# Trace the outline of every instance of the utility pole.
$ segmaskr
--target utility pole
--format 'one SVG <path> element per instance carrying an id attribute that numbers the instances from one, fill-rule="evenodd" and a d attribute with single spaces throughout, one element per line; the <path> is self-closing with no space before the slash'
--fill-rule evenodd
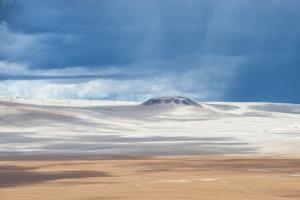
<path id="1" fill-rule="evenodd" d="M 19 98 L 21 97 L 16 97 L 16 103 L 19 104 Z"/>

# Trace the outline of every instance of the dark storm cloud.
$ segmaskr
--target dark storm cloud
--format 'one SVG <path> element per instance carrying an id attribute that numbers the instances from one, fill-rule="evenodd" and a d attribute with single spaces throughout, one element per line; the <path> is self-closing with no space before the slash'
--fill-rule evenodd
<path id="1" fill-rule="evenodd" d="M 93 68 L 101 68 L 106 69 L 113 66 L 123 70 L 142 73 L 146 76 L 154 76 L 153 71 L 158 76 L 165 74 L 177 76 L 176 81 L 183 81 L 178 87 L 181 91 L 197 95 L 210 89 L 220 94 L 220 100 L 247 101 L 279 101 L 300 102 L 299 86 L 300 66 L 299 56 L 300 52 L 300 0 L 200 0 L 89 0 L 53 0 L 49 1 L 31 0 L 0 0 L 0 18 L 2 22 L 2 37 L 7 39 L 0 41 L 0 59 L 7 62 L 24 63 L 31 69 L 44 69 L 63 68 L 77 66 L 84 67 L 92 72 Z M 206 84 L 205 90 L 198 84 Z"/>
<path id="2" fill-rule="evenodd" d="M 11 30 L 25 34 L 38 35 L 44 35 L 43 39 L 39 40 L 42 49 L 37 52 L 34 49 L 18 56 L 16 59 L 26 62 L 30 62 L 31 66 L 38 67 L 55 67 L 80 66 L 85 65 L 89 66 L 116 65 L 122 66 L 143 60 L 162 59 L 173 59 L 183 54 L 193 53 L 201 49 L 205 33 L 213 7 L 213 3 L 209 1 L 198 2 L 196 1 L 187 1 L 183 3 L 179 1 L 141 1 L 137 0 L 123 1 L 99 1 L 91 0 L 83 2 L 78 0 L 68 1 L 55 0 L 51 1 L 47 1 L 26 0 L 24 1 L 19 1 L 5 10 L 6 21 Z"/>
<path id="3" fill-rule="evenodd" d="M 78 80 L 79 82 L 79 79 L 87 80 L 100 79 L 108 79 L 127 80 L 133 80 L 143 78 L 143 75 L 141 74 L 130 75 L 122 74 L 102 75 L 20 75 L 4 74 L 0 74 L 0 81 L 9 80 L 57 80 L 62 79 L 69 80 Z"/>
<path id="4" fill-rule="evenodd" d="M 300 103 L 300 93 L 299 95 L 300 87 L 300 59 L 299 54 L 283 55 L 270 54 L 268 55 L 262 55 L 251 57 L 244 63 L 239 68 L 234 81 L 230 89 L 227 93 L 226 100 L 253 101 L 270 101 L 285 102 Z"/>

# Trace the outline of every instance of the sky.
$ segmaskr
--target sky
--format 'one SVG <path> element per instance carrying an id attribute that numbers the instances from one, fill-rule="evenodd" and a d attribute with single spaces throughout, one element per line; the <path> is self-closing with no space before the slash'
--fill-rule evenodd
<path id="1" fill-rule="evenodd" d="M 96 0 L 0 0 L 0 96 L 17 96 L 27 98 L 72 98 L 134 100 L 142 101 L 154 96 L 184 96 L 203 101 L 255 101 L 300 103 L 300 0 L 294 0 Z"/>

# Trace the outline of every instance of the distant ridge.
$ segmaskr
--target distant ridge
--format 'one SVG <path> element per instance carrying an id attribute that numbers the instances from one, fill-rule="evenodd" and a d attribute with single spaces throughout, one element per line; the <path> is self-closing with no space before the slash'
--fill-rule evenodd
<path id="1" fill-rule="evenodd" d="M 171 104 L 178 105 L 195 106 L 201 106 L 198 103 L 188 98 L 180 96 L 176 96 L 172 97 L 173 96 L 169 97 L 162 97 L 152 98 L 143 103 L 142 105 L 146 106 L 159 105 Z"/>

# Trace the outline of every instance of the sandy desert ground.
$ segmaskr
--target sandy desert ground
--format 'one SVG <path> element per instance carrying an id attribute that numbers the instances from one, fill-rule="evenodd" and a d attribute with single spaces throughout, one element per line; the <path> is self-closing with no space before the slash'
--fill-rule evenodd
<path id="1" fill-rule="evenodd" d="M 157 105 L 147 106 L 134 102 L 83 100 L 15 99 L 2 97 L 0 104 L 0 200 L 29 199 L 159 199 L 290 199 L 300 199 L 300 147 L 300 105 L 294 104 L 213 102 L 202 102 L 197 106 L 173 105 Z"/>
<path id="2" fill-rule="evenodd" d="M 109 159 L 93 158 L 82 160 L 75 159 L 67 160 L 46 160 L 0 161 L 0 200 L 30 200 L 34 199 L 45 200 L 59 199 L 64 200 L 70 199 L 79 200 L 134 199 L 177 199 L 238 200 L 252 200 L 256 199 L 267 200 L 281 200 L 286 199 L 293 200 L 300 199 L 300 178 L 299 159 L 291 158 L 275 158 L 231 157 L 221 156 L 217 157 L 197 156 L 183 157 L 143 158 L 113 158 Z"/>

